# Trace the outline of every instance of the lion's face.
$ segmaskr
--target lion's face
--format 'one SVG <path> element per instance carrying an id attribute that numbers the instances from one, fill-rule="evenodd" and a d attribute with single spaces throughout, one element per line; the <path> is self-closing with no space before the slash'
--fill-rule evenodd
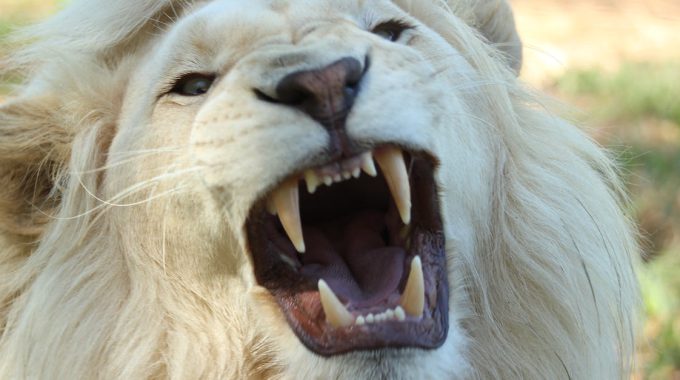
<path id="1" fill-rule="evenodd" d="M 220 272 L 223 261 L 238 267 L 244 281 L 267 290 L 278 307 L 260 311 L 273 314 L 277 326 L 286 324 L 311 351 L 324 355 L 388 347 L 440 348 L 449 330 L 449 272 L 445 240 L 458 238 L 456 228 L 445 233 L 444 224 L 453 226 L 447 215 L 466 225 L 483 211 L 470 206 L 488 203 L 490 164 L 478 150 L 490 144 L 487 128 L 469 128 L 470 98 L 475 92 L 473 69 L 461 53 L 389 1 L 257 2 L 246 5 L 234 2 L 214 2 L 191 11 L 144 61 L 142 70 L 133 79 L 126 104 L 132 117 L 123 121 L 110 151 L 112 167 L 130 151 L 177 149 L 174 166 L 159 174 L 174 177 L 155 193 L 181 188 L 180 206 L 166 211 L 180 224 L 167 240 L 194 241 L 199 235 L 205 249 L 169 251 L 165 262 L 178 262 L 176 270 L 201 280 L 200 273 L 208 268 Z M 110 179 L 110 197 L 148 178 L 154 160 L 139 160 Z"/>
<path id="2" fill-rule="evenodd" d="M 8 259 L 1 257 L 0 308 L 0 377 L 113 378 L 559 378 L 612 378 L 625 372 L 635 286 L 628 256 L 636 248 L 614 195 L 618 185 L 610 163 L 596 146 L 569 124 L 544 111 L 515 80 L 521 58 L 512 16 L 505 1 L 266 0 L 160 1 L 81 3 L 54 24 L 84 19 L 74 31 L 46 39 L 54 46 L 63 40 L 69 49 L 32 78 L 23 99 L 0 110 L 0 150 L 0 228 L 7 237 Z M 100 31 L 87 40 L 77 31 Z M 51 324 L 39 317 L 48 311 Z"/>

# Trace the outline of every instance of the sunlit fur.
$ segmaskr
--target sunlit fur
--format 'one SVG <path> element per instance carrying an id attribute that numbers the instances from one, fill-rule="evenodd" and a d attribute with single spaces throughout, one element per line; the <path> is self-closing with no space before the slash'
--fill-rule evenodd
<path id="1" fill-rule="evenodd" d="M 631 258 L 637 254 L 634 230 L 622 210 L 624 198 L 614 165 L 600 147 L 574 126 L 556 116 L 515 79 L 521 51 L 507 3 L 499 0 L 400 0 L 394 5 L 386 0 L 215 0 L 210 2 L 171 0 L 80 0 L 50 20 L 19 35 L 28 43 L 11 58 L 13 67 L 23 69 L 27 79 L 0 112 L 0 379 L 245 379 L 377 378 L 394 379 L 603 379 L 626 378 L 631 369 L 637 293 Z M 316 356 L 301 345 L 268 292 L 255 283 L 242 227 L 252 203 L 313 154 L 322 152 L 328 140 L 325 130 L 301 113 L 255 99 L 252 87 L 270 90 L 285 72 L 324 66 L 344 56 L 360 57 L 371 52 L 372 66 L 347 125 L 349 137 L 374 143 L 393 142 L 430 152 L 441 162 L 437 173 L 447 240 L 451 324 L 448 338 L 440 350 L 383 350 L 326 358 Z M 222 76 L 207 95 L 195 99 L 163 94 L 162 86 L 183 71 L 216 71 Z M 395 44 L 370 33 L 370 23 L 396 17 L 418 25 Z"/>

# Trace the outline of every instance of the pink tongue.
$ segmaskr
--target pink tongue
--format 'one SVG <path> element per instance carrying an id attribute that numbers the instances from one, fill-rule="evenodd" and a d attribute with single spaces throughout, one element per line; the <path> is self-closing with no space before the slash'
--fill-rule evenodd
<path id="1" fill-rule="evenodd" d="M 304 236 L 307 249 L 305 254 L 300 255 L 303 265 L 301 270 L 304 275 L 314 278 L 323 278 L 343 302 L 347 302 L 358 308 L 373 306 L 385 300 L 396 291 L 403 273 L 405 256 L 404 248 L 386 245 L 380 233 L 385 229 L 384 213 L 376 211 L 363 211 L 350 217 L 349 223 L 332 223 L 320 226 L 304 227 Z"/>

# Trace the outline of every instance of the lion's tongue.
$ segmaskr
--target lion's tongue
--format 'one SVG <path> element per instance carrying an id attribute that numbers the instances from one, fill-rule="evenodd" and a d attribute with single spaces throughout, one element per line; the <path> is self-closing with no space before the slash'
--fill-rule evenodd
<path id="1" fill-rule="evenodd" d="M 303 266 L 301 270 L 304 276 L 324 279 L 339 298 L 356 308 L 363 308 L 376 305 L 384 301 L 391 295 L 396 293 L 404 268 L 405 252 L 403 248 L 386 245 L 382 233 L 385 229 L 384 213 L 373 211 L 363 211 L 350 217 L 342 223 L 330 223 L 320 226 L 304 226 L 304 234 L 307 252 L 300 256 Z"/>

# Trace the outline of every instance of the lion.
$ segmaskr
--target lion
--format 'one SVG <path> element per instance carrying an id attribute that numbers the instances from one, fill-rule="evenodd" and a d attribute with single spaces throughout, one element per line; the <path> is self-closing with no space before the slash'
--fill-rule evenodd
<path id="1" fill-rule="evenodd" d="M 9 64 L 27 79 L 0 109 L 0 379 L 625 379 L 631 373 L 638 299 L 633 263 L 638 251 L 635 227 L 625 214 L 626 200 L 614 160 L 579 128 L 545 105 L 545 99 L 519 82 L 523 51 L 509 4 L 503 0 L 210 0 L 85 0 L 73 2 L 53 18 L 23 32 Z"/>

